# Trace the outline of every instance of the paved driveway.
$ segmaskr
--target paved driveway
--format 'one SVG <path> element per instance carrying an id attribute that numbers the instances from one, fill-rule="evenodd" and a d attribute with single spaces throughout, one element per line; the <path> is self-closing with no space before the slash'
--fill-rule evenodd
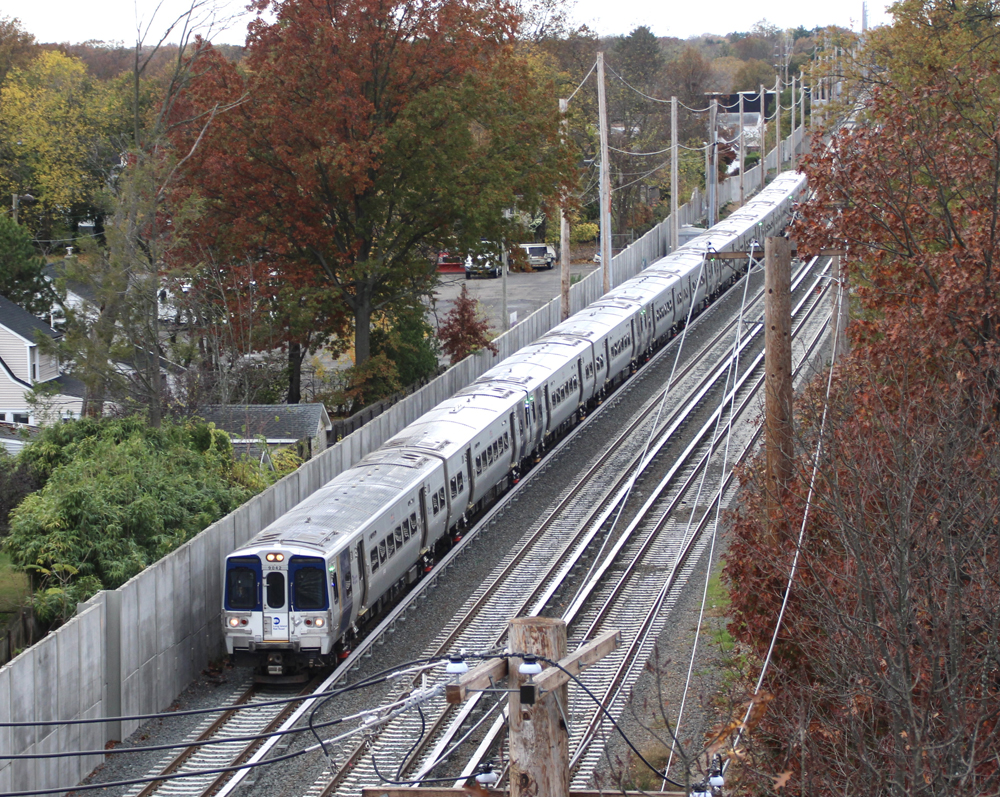
<path id="1" fill-rule="evenodd" d="M 464 285 L 468 288 L 469 295 L 478 300 L 481 308 L 489 319 L 492 327 L 499 333 L 506 328 L 502 325 L 502 278 L 475 278 L 467 281 L 463 273 L 440 273 L 440 284 L 435 294 L 435 307 L 432 312 L 440 320 L 444 318 Z M 558 264 L 551 270 L 539 270 L 528 273 L 511 271 L 507 278 L 507 302 L 508 314 L 517 312 L 517 320 L 522 320 L 560 294 L 560 271 Z M 571 267 L 571 276 L 585 276 L 599 267 L 593 263 L 573 263 Z"/>

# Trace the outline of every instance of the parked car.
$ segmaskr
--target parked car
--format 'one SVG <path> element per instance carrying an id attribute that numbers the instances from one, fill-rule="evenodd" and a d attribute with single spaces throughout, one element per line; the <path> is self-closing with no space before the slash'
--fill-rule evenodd
<path id="1" fill-rule="evenodd" d="M 557 258 L 556 253 L 553 247 L 544 243 L 523 243 L 519 245 L 527 254 L 528 262 L 533 268 L 543 268 L 552 269 Z"/>
<path id="2" fill-rule="evenodd" d="M 502 272 L 502 256 L 497 245 L 484 240 L 477 251 L 469 254 L 465 260 L 465 274 L 467 280 L 475 276 L 500 277 Z"/>

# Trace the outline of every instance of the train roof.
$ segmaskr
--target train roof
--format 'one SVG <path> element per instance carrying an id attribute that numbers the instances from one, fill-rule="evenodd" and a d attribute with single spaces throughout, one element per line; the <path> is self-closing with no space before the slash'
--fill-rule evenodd
<path id="1" fill-rule="evenodd" d="M 247 549 L 277 546 L 301 548 L 327 554 L 341 547 L 353 534 L 390 509 L 399 499 L 421 483 L 436 464 L 431 458 L 414 452 L 402 452 L 379 449 L 366 457 L 355 466 L 343 472 L 260 532 L 232 555 L 238 555 Z"/>
<path id="2" fill-rule="evenodd" d="M 449 458 L 466 447 L 474 437 L 488 427 L 493 420 L 507 415 L 511 409 L 522 401 L 525 395 L 524 391 L 507 386 L 478 386 L 472 385 L 444 402 L 404 429 L 385 443 L 385 447 L 411 449 L 429 452 L 438 457 Z"/>
<path id="3" fill-rule="evenodd" d="M 555 332 L 550 332 L 512 355 L 482 375 L 476 382 L 507 382 L 519 385 L 526 391 L 531 391 L 544 382 L 561 366 L 575 359 L 580 353 L 588 348 L 589 343 L 576 336 L 569 336 Z"/>

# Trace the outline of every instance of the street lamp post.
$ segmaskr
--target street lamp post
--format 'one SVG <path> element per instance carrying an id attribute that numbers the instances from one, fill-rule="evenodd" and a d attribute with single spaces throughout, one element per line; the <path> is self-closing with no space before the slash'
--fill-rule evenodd
<path id="1" fill-rule="evenodd" d="M 20 195 L 16 193 L 12 193 L 12 217 L 15 224 L 18 224 L 18 210 L 21 203 L 28 204 L 33 204 L 35 201 L 35 197 L 29 194 Z"/>

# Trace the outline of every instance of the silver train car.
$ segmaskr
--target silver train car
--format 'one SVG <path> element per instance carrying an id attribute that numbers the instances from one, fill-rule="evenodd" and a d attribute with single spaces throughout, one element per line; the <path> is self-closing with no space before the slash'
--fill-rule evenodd
<path id="1" fill-rule="evenodd" d="M 737 279 L 743 268 L 739 261 L 706 258 L 713 251 L 743 251 L 783 230 L 805 188 L 805 176 L 786 171 L 732 216 L 652 265 L 482 375 L 479 379 L 436 407 L 278 519 L 225 559 L 223 622 L 227 650 L 237 663 L 253 663 L 259 675 L 277 680 L 299 678 L 311 668 L 330 665 L 348 652 L 364 629 L 376 619 L 454 543 L 471 518 L 512 485 L 560 437 L 684 325 L 690 313 L 696 314 Z"/>

